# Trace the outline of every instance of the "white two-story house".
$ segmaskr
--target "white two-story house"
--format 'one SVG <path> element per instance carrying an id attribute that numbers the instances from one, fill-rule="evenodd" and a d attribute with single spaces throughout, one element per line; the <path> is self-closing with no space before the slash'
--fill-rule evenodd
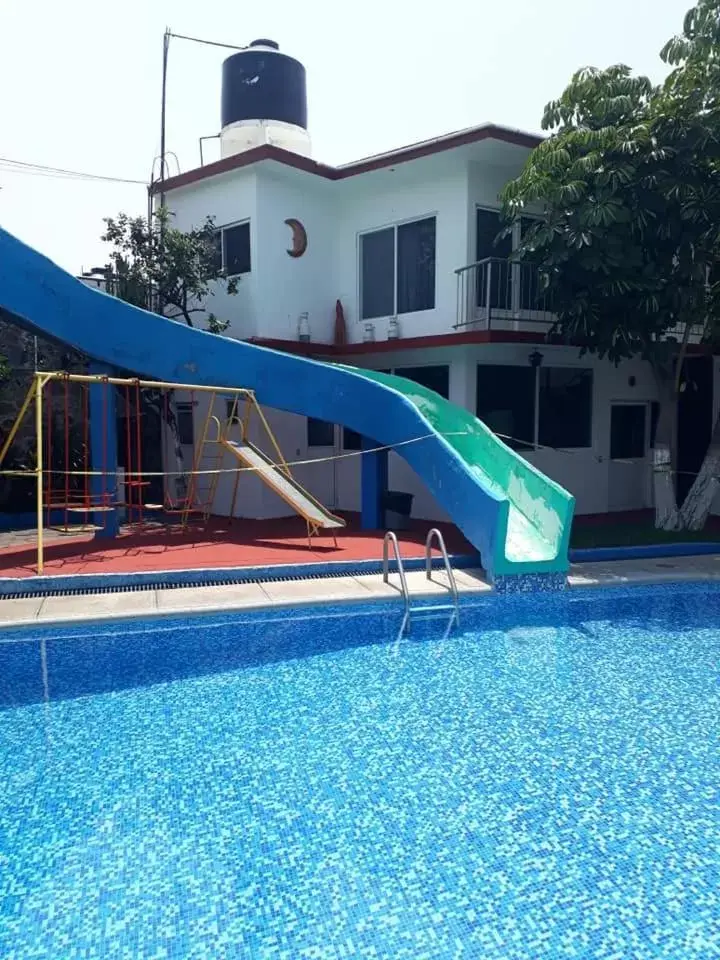
<path id="1" fill-rule="evenodd" d="M 180 229 L 190 229 L 211 215 L 220 231 L 224 268 L 241 279 L 237 296 L 217 294 L 211 309 L 231 323 L 226 335 L 317 358 L 394 372 L 417 380 L 473 412 L 536 465 L 575 495 L 580 515 L 651 507 L 650 454 L 657 392 L 650 368 L 640 360 L 614 365 L 547 340 L 553 314 L 542 299 L 532 267 L 509 262 L 521 228 L 498 243 L 500 190 L 520 172 L 538 137 L 489 123 L 333 168 L 311 158 L 302 123 L 288 123 L 286 113 L 276 122 L 251 120 L 255 102 L 240 110 L 240 121 L 227 114 L 223 90 L 223 158 L 156 184 Z M 271 410 L 271 421 L 288 460 L 304 462 L 297 475 L 332 509 L 354 511 L 359 507 L 359 437 L 334 425 Z M 716 364 L 711 357 L 697 357 L 697 389 L 686 411 L 709 437 Z M 441 511 L 402 459 L 391 457 L 390 487 L 414 493 L 414 516 L 442 520 Z M 282 516 L 288 509 L 268 490 L 250 482 L 238 509 L 242 516 Z M 267 40 L 254 46 L 271 65 L 280 52 Z M 680 454 L 689 465 L 698 454 L 689 448 Z M 215 509 L 223 513 L 222 495 Z"/>

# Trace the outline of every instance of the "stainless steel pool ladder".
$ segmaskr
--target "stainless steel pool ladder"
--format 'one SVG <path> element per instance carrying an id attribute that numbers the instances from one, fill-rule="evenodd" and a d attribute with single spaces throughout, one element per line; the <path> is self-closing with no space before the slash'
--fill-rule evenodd
<path id="1" fill-rule="evenodd" d="M 399 548 L 398 540 L 396 534 L 392 531 L 387 531 L 384 537 L 383 546 L 383 581 L 389 584 L 389 545 L 392 544 L 394 554 L 397 565 L 401 588 L 402 597 L 404 602 L 404 614 L 399 636 L 404 635 L 405 629 L 409 626 L 410 612 L 410 603 L 408 587 L 403 564 Z"/>
<path id="2" fill-rule="evenodd" d="M 432 549 L 433 539 L 437 541 L 448 577 L 449 589 L 452 599 L 452 604 L 428 605 L 416 608 L 416 613 L 422 613 L 436 611 L 452 611 L 449 627 L 459 623 L 459 607 L 457 586 L 441 531 L 436 528 L 432 528 L 427 535 L 425 548 L 426 579 L 432 580 Z M 409 627 L 412 610 L 410 603 L 410 597 L 403 563 L 396 534 L 392 531 L 386 531 L 383 543 L 383 579 L 384 583 L 389 583 L 389 546 L 392 545 L 400 580 L 401 592 L 404 604 L 404 614 L 400 632 L 401 637 Z"/>

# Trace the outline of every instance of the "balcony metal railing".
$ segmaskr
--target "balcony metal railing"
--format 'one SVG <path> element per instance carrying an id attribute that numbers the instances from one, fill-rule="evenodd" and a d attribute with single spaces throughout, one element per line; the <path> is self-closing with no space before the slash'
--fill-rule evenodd
<path id="1" fill-rule="evenodd" d="M 454 329 L 470 327 L 477 329 L 519 329 L 528 324 L 534 325 L 538 324 L 551 325 L 555 319 L 537 269 L 533 264 L 516 262 L 498 258 L 486 258 L 456 270 L 457 294 L 457 314 Z"/>
<path id="2" fill-rule="evenodd" d="M 544 326 L 544 332 L 548 331 L 557 319 L 552 310 L 549 295 L 543 286 L 537 268 L 532 264 L 497 258 L 487 258 L 455 270 L 457 292 L 455 329 L 510 331 L 538 331 L 538 325 Z M 708 340 L 708 324 L 692 325 L 688 343 L 695 345 Z M 658 339 L 682 339 L 685 327 L 681 324 L 665 331 Z"/>

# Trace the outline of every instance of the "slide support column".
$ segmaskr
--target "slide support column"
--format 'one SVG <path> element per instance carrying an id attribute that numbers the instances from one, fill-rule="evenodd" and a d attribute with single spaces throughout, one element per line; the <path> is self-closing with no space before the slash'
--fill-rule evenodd
<path id="1" fill-rule="evenodd" d="M 383 499 L 388 487 L 388 450 L 373 450 L 378 444 L 363 436 L 362 441 L 361 498 L 361 530 L 385 530 L 385 512 L 383 506 Z"/>

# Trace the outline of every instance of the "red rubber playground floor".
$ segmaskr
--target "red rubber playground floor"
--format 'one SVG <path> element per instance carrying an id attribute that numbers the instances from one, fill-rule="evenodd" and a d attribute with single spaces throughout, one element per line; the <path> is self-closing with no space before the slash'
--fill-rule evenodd
<path id="1" fill-rule="evenodd" d="M 309 549 L 304 521 L 296 517 L 274 520 L 235 520 L 230 524 L 225 519 L 213 518 L 206 524 L 183 531 L 179 527 L 156 523 L 140 528 L 124 528 L 115 540 L 96 537 L 91 533 L 70 535 L 47 530 L 46 535 L 44 575 L 55 575 L 170 571 L 343 561 L 378 560 L 382 558 L 383 531 L 362 531 L 357 516 L 346 516 L 348 526 L 338 532 L 336 549 L 331 536 L 323 534 L 314 538 Z M 36 575 L 35 531 L 0 534 L 0 577 L 22 578 Z M 453 525 L 413 521 L 411 529 L 397 533 L 403 558 L 423 556 L 426 533 L 434 525 L 442 530 L 449 554 L 475 555 L 475 551 Z"/>

